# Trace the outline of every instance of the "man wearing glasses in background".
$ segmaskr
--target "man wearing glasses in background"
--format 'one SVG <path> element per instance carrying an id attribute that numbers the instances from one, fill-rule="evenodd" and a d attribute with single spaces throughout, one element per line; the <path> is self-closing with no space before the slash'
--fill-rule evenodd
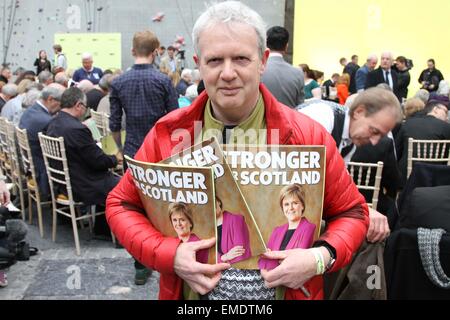
<path id="1" fill-rule="evenodd" d="M 79 89 L 74 87 L 66 90 L 61 97 L 61 112 L 49 123 L 46 134 L 53 137 L 63 137 L 66 150 L 71 181 L 75 201 L 82 201 L 86 206 L 97 205 L 97 211 L 101 211 L 105 204 L 108 193 L 115 187 L 119 180 L 109 169 L 114 168 L 123 162 L 123 158 L 119 155 L 107 155 L 103 151 L 96 143 L 92 136 L 91 132 L 82 122 L 86 116 L 87 110 L 86 104 L 87 102 L 86 95 Z M 104 216 L 99 216 L 96 220 L 94 232 L 97 236 L 105 237 L 110 239 L 111 235 Z"/>

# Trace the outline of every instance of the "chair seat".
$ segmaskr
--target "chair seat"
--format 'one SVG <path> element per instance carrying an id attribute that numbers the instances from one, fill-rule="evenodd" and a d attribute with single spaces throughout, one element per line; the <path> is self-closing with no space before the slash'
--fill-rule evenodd
<path id="1" fill-rule="evenodd" d="M 34 179 L 28 179 L 27 182 L 27 187 L 31 190 L 35 190 L 36 188 L 36 183 Z"/>

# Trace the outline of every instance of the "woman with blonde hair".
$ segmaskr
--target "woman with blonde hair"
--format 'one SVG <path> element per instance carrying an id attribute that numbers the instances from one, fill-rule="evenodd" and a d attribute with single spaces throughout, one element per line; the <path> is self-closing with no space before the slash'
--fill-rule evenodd
<path id="1" fill-rule="evenodd" d="M 191 208 L 187 204 L 181 203 L 170 203 L 168 211 L 168 215 L 171 222 L 172 226 L 177 234 L 177 236 L 183 243 L 190 242 L 200 241 L 201 239 L 196 235 L 192 231 L 194 227 L 194 222 Z M 208 263 L 208 249 L 205 249 L 197 251 L 196 256 L 197 261 L 204 264 Z"/>
<path id="2" fill-rule="evenodd" d="M 343 75 L 338 78 L 336 89 L 337 89 L 337 96 L 339 100 L 339 104 L 344 105 L 345 105 L 346 101 L 349 96 L 350 74 L 344 73 Z"/>
<path id="3" fill-rule="evenodd" d="M 404 113 L 405 119 L 406 119 L 413 116 L 418 112 L 422 111 L 424 109 L 425 105 L 425 103 L 419 98 L 411 98 L 406 101 L 404 105 Z"/>

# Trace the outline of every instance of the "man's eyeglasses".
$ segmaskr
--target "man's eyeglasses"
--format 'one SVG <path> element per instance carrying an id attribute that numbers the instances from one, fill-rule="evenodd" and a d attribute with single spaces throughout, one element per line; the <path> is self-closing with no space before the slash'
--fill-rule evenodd
<path id="1" fill-rule="evenodd" d="M 80 105 L 84 106 L 83 107 L 87 109 L 87 106 L 84 102 L 80 101 L 79 100 Z"/>

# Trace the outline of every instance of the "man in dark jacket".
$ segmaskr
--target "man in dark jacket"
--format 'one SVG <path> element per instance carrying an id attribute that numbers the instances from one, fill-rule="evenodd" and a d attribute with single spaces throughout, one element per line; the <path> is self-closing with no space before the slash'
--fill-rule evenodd
<path id="1" fill-rule="evenodd" d="M 428 67 L 428 68 L 423 71 L 422 72 L 418 80 L 419 82 L 422 86 L 422 88 L 427 90 L 430 92 L 436 91 L 438 89 L 439 83 L 440 81 L 444 79 L 444 78 L 442 74 L 439 70 L 435 68 L 435 63 L 434 59 L 430 59 L 427 61 Z"/>
<path id="2" fill-rule="evenodd" d="M 397 136 L 396 141 L 397 153 L 399 160 L 399 165 L 402 175 L 402 184 L 406 184 L 407 176 L 408 138 L 430 140 L 450 140 L 450 125 L 447 116 L 448 112 L 447 107 L 438 101 L 432 101 L 427 104 L 422 112 L 423 116 L 410 117 L 403 125 Z"/>
<path id="3" fill-rule="evenodd" d="M 358 64 L 358 56 L 354 54 L 351 58 L 351 62 L 346 65 L 343 71 L 343 73 L 345 73 L 349 74 L 350 78 L 349 92 L 352 94 L 357 93 L 356 86 L 356 74 L 357 70 L 361 67 Z"/>
<path id="4" fill-rule="evenodd" d="M 94 140 L 90 131 L 82 122 L 87 112 L 87 100 L 85 94 L 78 88 L 72 87 L 64 92 L 61 99 L 61 112 L 49 123 L 46 134 L 55 137 L 63 137 L 67 156 L 70 176 L 74 197 L 76 201 L 81 201 L 86 205 L 97 205 L 104 206 L 109 192 L 115 187 L 119 180 L 109 169 L 114 168 L 124 160 L 115 156 L 106 155 L 101 148 L 99 148 Z M 105 225 L 104 216 L 100 216 L 97 220 L 103 220 L 103 222 L 97 221 L 95 228 L 96 233 L 101 233 L 107 235 L 109 231 L 105 230 Z"/>
<path id="5" fill-rule="evenodd" d="M 411 79 L 409 71 L 410 69 L 404 56 L 398 56 L 393 67 L 397 72 L 398 76 L 398 96 L 401 103 L 403 101 L 402 100 L 407 98 L 408 92 L 408 88 Z"/>
<path id="6" fill-rule="evenodd" d="M 392 69 L 393 59 L 391 52 L 384 52 L 381 56 L 381 60 L 380 67 L 370 72 L 367 76 L 366 82 L 365 89 L 376 86 L 382 83 L 386 83 L 391 89 L 399 100 L 400 102 L 401 100 L 398 89 L 398 75 L 396 71 Z"/>

